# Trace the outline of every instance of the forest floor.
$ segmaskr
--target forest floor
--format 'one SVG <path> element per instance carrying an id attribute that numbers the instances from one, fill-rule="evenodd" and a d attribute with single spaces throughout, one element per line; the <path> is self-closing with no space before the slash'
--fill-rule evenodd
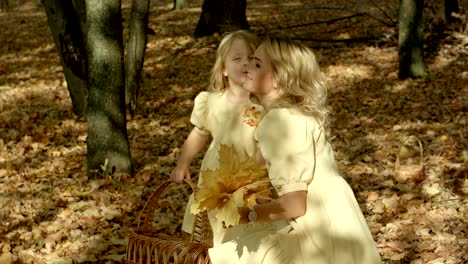
<path id="1" fill-rule="evenodd" d="M 190 1 L 190 7 L 180 11 L 171 11 L 173 1 L 152 1 L 149 27 L 156 33 L 149 36 L 144 68 L 144 79 L 136 115 L 128 120 L 128 130 L 135 172 L 132 178 L 107 177 L 91 180 L 86 177 L 86 122 L 74 116 L 58 56 L 48 29 L 46 16 L 38 1 L 28 1 L 8 12 L 0 13 L 0 263 L 119 263 L 125 254 L 128 234 L 137 227 L 139 214 L 149 196 L 167 177 L 174 166 L 179 150 L 190 130 L 189 118 L 194 97 L 206 88 L 219 36 L 191 38 L 200 13 L 201 0 Z M 384 263 L 466 263 L 468 248 L 468 177 L 468 115 L 468 41 L 461 25 L 445 27 L 430 25 L 425 36 L 426 60 L 430 74 L 424 79 L 398 81 L 398 47 L 396 29 L 398 1 L 385 1 L 377 6 L 371 1 L 312 1 L 308 5 L 297 1 L 248 1 L 247 14 L 252 30 L 261 33 L 276 33 L 304 39 L 314 50 L 330 87 L 329 97 L 332 108 L 332 142 L 340 171 L 352 187 L 368 222 Z M 154 229 L 179 238 L 183 211 L 190 190 L 188 186 L 173 184 L 156 211 Z M 192 168 L 194 177 L 203 155 L 199 155 Z M 128 1 L 124 1 L 124 17 L 129 18 Z M 433 15 L 434 24 L 441 18 Z"/>

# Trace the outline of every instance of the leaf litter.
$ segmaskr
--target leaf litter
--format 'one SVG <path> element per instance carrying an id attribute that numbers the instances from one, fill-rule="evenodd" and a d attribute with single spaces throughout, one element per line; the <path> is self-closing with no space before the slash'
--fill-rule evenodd
<path id="1" fill-rule="evenodd" d="M 149 27 L 155 31 L 155 35 L 149 35 L 138 113 L 127 121 L 132 155 L 136 171 L 135 176 L 113 175 L 93 180 L 86 178 L 86 122 L 73 116 L 70 101 L 59 60 L 48 29 L 45 13 L 37 3 L 26 1 L 11 12 L 0 12 L 0 62 L 0 246 L 0 263 L 120 263 L 125 253 L 128 233 L 136 228 L 139 214 L 150 194 L 169 176 L 184 140 L 190 129 L 189 119 L 194 97 L 206 87 L 219 36 L 192 39 L 191 35 L 198 19 L 201 5 L 200 0 L 191 2 L 187 10 L 170 12 L 172 3 L 152 2 Z M 384 263 L 465 263 L 468 246 L 467 230 L 468 158 L 467 140 L 468 76 L 466 36 L 457 24 L 439 31 L 437 26 L 443 9 L 437 1 L 426 1 L 426 54 L 430 75 L 424 79 L 399 81 L 396 27 L 383 25 L 397 21 L 398 1 L 387 1 L 377 7 L 373 1 L 286 1 L 248 1 L 247 15 L 253 31 L 286 34 L 305 39 L 314 50 L 330 86 L 330 104 L 332 108 L 332 141 L 340 170 L 352 187 L 368 222 Z M 180 230 L 186 202 L 191 191 L 188 186 L 173 184 L 155 212 L 154 228 L 175 237 L 183 237 Z M 396 166 L 398 156 L 402 165 L 420 165 L 417 177 L 398 178 L 400 171 L 412 167 Z M 309 39 L 357 39 L 369 36 L 376 37 L 369 42 L 317 42 Z M 192 175 L 196 179 L 202 157 L 201 153 L 192 164 Z M 313 24 L 357 13 L 367 15 Z M 123 16 L 129 18 L 129 1 L 123 1 Z M 423 156 L 421 164 L 418 146 L 414 139 L 421 141 Z"/>

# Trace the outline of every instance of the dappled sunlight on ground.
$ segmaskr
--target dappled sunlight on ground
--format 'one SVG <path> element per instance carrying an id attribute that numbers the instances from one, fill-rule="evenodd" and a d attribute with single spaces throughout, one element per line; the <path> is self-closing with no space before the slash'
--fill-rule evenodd
<path id="1" fill-rule="evenodd" d="M 189 121 L 195 95 L 207 88 L 210 71 L 220 37 L 215 36 L 193 39 L 192 35 L 200 14 L 202 0 L 191 1 L 188 9 L 172 12 L 172 2 L 152 1 L 149 26 L 154 32 L 148 39 L 142 84 L 136 114 L 128 119 L 128 131 L 135 174 L 130 178 L 117 175 L 91 180 L 86 177 L 86 122 L 74 116 L 59 60 L 48 28 L 45 14 L 39 5 L 28 3 L 8 13 L 0 13 L 0 204 L 0 258 L 9 252 L 13 259 L 29 263 L 77 262 L 118 263 L 125 253 L 126 239 L 130 231 L 136 228 L 139 213 L 150 194 L 161 182 L 167 179 L 182 145 L 191 128 Z M 337 0 L 308 2 L 301 6 L 299 1 L 290 2 L 262 0 L 248 1 L 247 14 L 252 29 L 260 33 L 275 33 L 302 38 L 313 48 L 330 87 L 329 100 L 332 110 L 332 141 L 340 170 L 354 190 L 385 263 L 462 263 L 467 244 L 466 221 L 468 186 L 467 172 L 468 154 L 467 134 L 468 52 L 461 33 L 449 34 L 428 44 L 433 49 L 428 57 L 429 77 L 417 80 L 398 81 L 398 53 L 394 27 L 382 24 L 396 18 L 398 1 L 386 1 L 377 7 L 370 2 Z M 155 218 L 157 229 L 174 237 L 181 237 L 180 226 L 190 187 L 172 185 L 163 204 L 169 206 L 158 208 Z M 421 173 L 406 181 L 397 175 L 411 167 L 405 165 L 421 165 Z M 198 155 L 192 165 L 192 176 L 197 175 L 202 155 Z M 365 15 L 337 21 L 329 20 L 354 15 L 359 12 L 370 12 Z M 129 18 L 129 1 L 124 1 L 123 17 Z M 336 42 L 338 36 L 361 40 L 354 42 Z M 422 163 L 418 141 L 422 144 Z M 361 41 L 365 37 L 373 37 L 368 41 Z M 396 164 L 397 157 L 401 163 L 400 168 Z"/>

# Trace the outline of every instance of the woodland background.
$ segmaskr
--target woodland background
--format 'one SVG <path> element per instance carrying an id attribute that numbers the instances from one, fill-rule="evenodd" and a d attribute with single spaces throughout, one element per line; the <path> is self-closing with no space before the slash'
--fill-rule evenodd
<path id="1" fill-rule="evenodd" d="M 398 1 L 351 0 L 303 1 L 252 0 L 247 2 L 247 19 L 253 31 L 300 37 L 314 49 L 328 82 L 332 117 L 333 144 L 340 171 L 354 190 L 385 263 L 466 263 L 468 249 L 467 222 L 468 180 L 467 176 L 468 38 L 464 32 L 466 25 L 466 5 L 461 7 L 458 23 L 446 24 L 443 17 L 443 4 L 438 1 L 425 1 L 425 57 L 430 75 L 422 79 L 398 80 L 398 36 L 397 31 Z M 124 255 L 128 233 L 136 228 L 139 213 L 148 197 L 160 183 L 166 180 L 175 163 L 179 150 L 190 130 L 189 118 L 195 96 L 206 88 L 219 36 L 196 38 L 192 35 L 201 11 L 201 0 L 193 0 L 184 10 L 172 11 L 173 1 L 151 1 L 149 27 L 154 33 L 149 34 L 138 110 L 135 116 L 126 118 L 135 173 L 131 178 L 112 175 L 97 179 L 88 179 L 86 175 L 86 121 L 74 116 L 59 59 L 47 25 L 46 15 L 39 1 L 23 1 L 7 12 L 0 13 L 0 263 L 118 263 Z M 184 207 L 190 190 L 186 185 L 172 185 L 155 216 L 154 227 L 164 233 L 179 236 Z M 123 17 L 129 19 L 129 1 L 123 1 Z M 191 166 L 195 178 L 202 155 Z M 366 14 L 340 20 L 332 20 L 354 14 Z"/>

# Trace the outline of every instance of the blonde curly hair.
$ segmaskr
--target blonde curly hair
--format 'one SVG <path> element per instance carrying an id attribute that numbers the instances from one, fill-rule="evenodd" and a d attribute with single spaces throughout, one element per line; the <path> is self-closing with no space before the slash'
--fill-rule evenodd
<path id="1" fill-rule="evenodd" d="M 299 109 L 304 115 L 313 116 L 325 129 L 328 125 L 328 120 L 329 108 L 327 104 L 327 89 L 324 78 L 313 51 L 303 43 L 287 39 L 265 36 L 261 44 L 266 54 L 271 60 L 273 75 L 278 84 L 280 91 L 280 97 L 269 108 L 275 108 L 284 107 L 288 108 L 293 107 Z"/>
<path id="2" fill-rule="evenodd" d="M 216 59 L 214 64 L 211 70 L 211 76 L 208 91 L 214 92 L 223 91 L 229 87 L 228 78 L 225 76 L 223 76 L 224 65 L 227 55 L 235 40 L 242 40 L 246 42 L 249 47 L 252 55 L 260 43 L 260 38 L 255 34 L 249 31 L 245 30 L 239 30 L 233 32 L 225 33 L 223 36 L 216 53 Z"/>

